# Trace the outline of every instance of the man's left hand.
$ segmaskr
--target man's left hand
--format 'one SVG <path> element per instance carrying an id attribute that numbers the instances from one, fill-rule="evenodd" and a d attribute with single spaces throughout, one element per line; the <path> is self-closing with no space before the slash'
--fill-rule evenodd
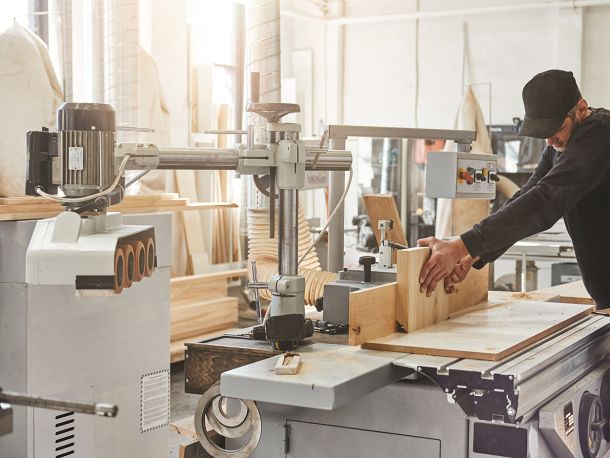
<path id="1" fill-rule="evenodd" d="M 463 242 L 460 238 L 449 241 L 445 241 L 432 237 L 427 238 L 418 240 L 418 246 L 428 246 L 432 249 L 432 254 L 422 268 L 420 275 L 420 291 L 425 292 L 429 298 L 436 287 L 437 283 L 450 275 L 458 261 L 469 254 Z"/>

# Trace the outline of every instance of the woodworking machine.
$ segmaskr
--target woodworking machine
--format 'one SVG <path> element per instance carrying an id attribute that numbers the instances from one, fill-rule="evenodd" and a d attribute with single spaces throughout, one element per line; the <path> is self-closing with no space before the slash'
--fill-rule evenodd
<path id="1" fill-rule="evenodd" d="M 591 315 L 498 362 L 367 350 L 352 346 L 317 343 L 300 349 L 303 368 L 297 375 L 286 376 L 273 373 L 277 356 L 224 372 L 221 377 L 220 392 L 223 396 L 255 402 L 262 432 L 256 448 L 248 450 L 253 457 L 295 456 L 372 457 L 414 456 L 419 457 L 527 457 L 536 458 L 559 457 L 602 457 L 610 448 L 610 363 L 608 356 L 610 345 L 610 317 Z M 225 448 L 238 450 L 244 443 L 228 437 Z"/>
<path id="2" fill-rule="evenodd" d="M 299 348 L 302 368 L 296 375 L 279 375 L 274 372 L 279 356 L 257 357 L 258 361 L 243 365 L 237 363 L 220 375 L 220 384 L 204 393 L 196 410 L 195 419 L 199 440 L 207 452 L 216 457 L 285 457 L 390 457 L 394 456 L 487 458 L 494 457 L 546 458 L 551 457 L 603 457 L 610 449 L 610 317 L 592 314 L 498 361 L 491 361 L 368 350 L 339 343 L 316 343 Z M 432 194 L 438 192 L 447 197 L 483 198 L 495 191 L 495 162 L 493 157 L 473 157 L 473 162 L 460 153 L 440 157 L 429 177 L 450 180 L 450 184 L 427 182 L 426 187 Z M 324 296 L 324 320 L 338 310 L 336 320 L 343 321 L 348 313 L 349 292 L 394 280 L 391 274 L 372 267 L 375 258 L 362 257 L 362 270 L 343 271 L 338 281 L 328 284 Z M 225 437 L 224 448 L 212 442 L 206 423 Z M 237 344 L 227 343 L 240 337 L 226 335 L 220 348 L 228 355 Z M 187 391 L 192 392 L 199 381 L 187 380 Z M 244 361 L 252 361 L 252 353 L 242 349 Z M 194 376 L 196 372 L 187 359 L 186 372 Z M 227 408 L 219 410 L 218 403 L 225 403 Z M 186 352 L 195 351 L 197 343 Z"/>
<path id="3" fill-rule="evenodd" d="M 253 127 L 249 128 L 248 143 L 231 148 L 159 148 L 154 144 L 116 143 L 115 111 L 109 104 L 64 103 L 58 111 L 56 132 L 29 132 L 26 193 L 55 200 L 66 209 L 59 217 L 44 220 L 0 223 L 0 322 L 11 325 L 0 333 L 0 366 L 15 368 L 0 375 L 0 387 L 41 396 L 64 397 L 85 402 L 99 397 L 119 405 L 120 414 L 111 422 L 103 423 L 77 414 L 70 439 L 61 438 L 63 418 L 30 408 L 15 411 L 15 432 L 0 441 L 0 456 L 60 456 L 71 451 L 77 456 L 134 456 L 159 457 L 167 455 L 167 426 L 169 419 L 169 245 L 171 238 L 169 215 L 123 217 L 107 208 L 122 201 L 126 187 L 151 169 L 234 170 L 243 175 L 252 175 L 260 190 L 270 195 L 270 217 L 274 219 L 276 196 L 279 203 L 279 273 L 268 283 L 252 286 L 269 288 L 274 296 L 263 324 L 262 337 L 278 348 L 292 347 L 313 333 L 313 323 L 304 317 L 304 278 L 298 274 L 298 190 L 304 187 L 305 170 L 345 172 L 351 169 L 351 152 L 308 149 L 299 139 L 300 125 L 279 122 L 284 115 L 299 111 L 298 104 L 252 103 L 246 108 L 267 120 L 262 136 L 264 143 L 255 144 Z M 141 170 L 130 182 L 123 177 L 125 170 Z"/>

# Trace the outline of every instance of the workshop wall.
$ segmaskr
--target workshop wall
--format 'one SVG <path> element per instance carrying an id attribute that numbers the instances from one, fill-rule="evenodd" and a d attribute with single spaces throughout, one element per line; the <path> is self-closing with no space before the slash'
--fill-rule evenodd
<path id="1" fill-rule="evenodd" d="M 609 28 L 610 6 L 570 9 L 557 8 L 420 19 L 417 27 L 415 20 L 345 24 L 345 54 L 325 59 L 344 64 L 344 101 L 339 101 L 342 89 L 328 76 L 323 84 L 318 79 L 323 70 L 316 67 L 315 110 L 331 122 L 450 128 L 453 124 L 457 107 L 462 95 L 463 82 L 475 84 L 474 89 L 489 123 L 511 123 L 513 116 L 523 116 L 521 88 L 535 73 L 551 68 L 564 68 L 574 71 L 583 93 L 593 106 L 610 106 L 610 89 L 606 83 L 610 74 Z M 373 2 L 362 0 L 348 0 L 344 3 L 346 17 L 378 16 L 414 12 L 417 1 L 387 0 Z M 324 52 L 324 34 L 310 32 L 325 27 L 300 19 L 282 17 L 283 22 L 290 21 L 294 26 L 289 40 L 317 53 Z M 459 8 L 452 0 L 419 1 L 421 11 L 492 7 L 513 4 L 505 0 L 472 0 L 460 2 Z M 336 96 L 341 109 L 333 114 L 328 108 L 328 101 Z M 464 70 L 464 23 L 467 30 L 467 58 Z M 284 0 L 282 6 L 299 10 L 299 3 Z M 419 102 L 415 112 L 416 92 Z M 340 29 L 341 25 L 325 26 Z M 419 79 L 416 71 L 419 66 Z"/>

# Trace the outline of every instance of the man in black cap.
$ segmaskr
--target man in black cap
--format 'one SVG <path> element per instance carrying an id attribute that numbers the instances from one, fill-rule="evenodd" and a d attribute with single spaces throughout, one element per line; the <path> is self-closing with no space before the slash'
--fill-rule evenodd
<path id="1" fill-rule="evenodd" d="M 454 240 L 443 241 L 433 237 L 419 240 L 418 245 L 432 247 L 432 255 L 422 269 L 420 276 L 421 289 L 430 295 L 439 281 L 444 280 L 445 288 L 450 292 L 454 284 L 463 280 L 472 266 L 479 268 L 496 259 L 517 241 L 548 229 L 563 216 L 572 241 L 585 286 L 599 308 L 610 307 L 610 110 L 590 108 L 581 95 L 572 73 L 558 70 L 550 70 L 534 76 L 523 88 L 523 99 L 526 113 L 519 135 L 546 139 L 547 145 L 533 174 L 524 187 L 510 199 L 497 211 Z"/>

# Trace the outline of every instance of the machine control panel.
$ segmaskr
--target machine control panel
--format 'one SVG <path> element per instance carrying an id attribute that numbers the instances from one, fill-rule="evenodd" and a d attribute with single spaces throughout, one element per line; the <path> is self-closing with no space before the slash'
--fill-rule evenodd
<path id="1" fill-rule="evenodd" d="M 494 199 L 496 194 L 496 183 L 500 179 L 497 172 L 497 159 L 495 155 L 480 154 L 457 152 L 430 152 L 427 159 L 426 170 L 426 181 L 425 185 L 427 197 L 442 198 L 465 198 Z"/>

